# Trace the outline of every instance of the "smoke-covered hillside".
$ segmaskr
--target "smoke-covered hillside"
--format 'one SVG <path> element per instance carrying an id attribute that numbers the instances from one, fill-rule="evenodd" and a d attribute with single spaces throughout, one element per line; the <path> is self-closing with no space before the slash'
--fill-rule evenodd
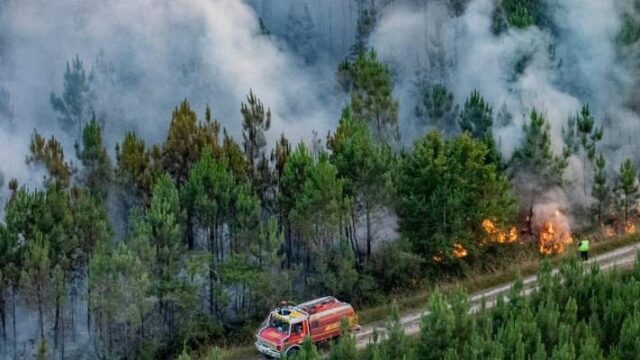
<path id="1" fill-rule="evenodd" d="M 27 176 L 15 154 L 25 154 L 28 134 L 36 127 L 44 132 L 60 133 L 48 94 L 61 91 L 65 63 L 79 55 L 87 72 L 93 72 L 97 114 L 103 118 L 109 146 L 129 130 L 136 130 L 149 141 L 159 139 L 167 128 L 167 114 L 181 99 L 188 98 L 197 110 L 210 103 L 217 118 L 237 136 L 239 129 L 238 105 L 251 87 L 274 111 L 274 135 L 285 130 L 291 138 L 308 137 L 313 129 L 322 135 L 335 125 L 345 98 L 336 93 L 334 72 L 338 61 L 348 54 L 356 38 L 358 14 L 370 5 L 370 1 L 344 0 L 308 1 L 275 1 L 271 0 L 233 1 L 148 2 L 103 1 L 98 4 L 84 1 L 3 1 L 1 15 L 0 60 L 0 84 L 3 88 L 3 118 L 11 117 L 19 136 L 9 136 L 5 125 L 2 142 L 13 149 L 3 153 L 4 177 Z M 377 1 L 376 22 L 368 42 L 392 68 L 395 94 L 400 100 L 400 123 L 406 145 L 429 124 L 429 120 L 414 114 L 422 86 L 445 84 L 459 105 L 476 88 L 505 119 L 493 129 L 507 157 L 519 143 L 523 118 L 534 106 L 545 113 L 552 125 L 555 149 L 561 151 L 561 126 L 585 103 L 589 103 L 595 116 L 607 129 L 603 143 L 616 152 L 607 152 L 614 164 L 633 153 L 637 126 L 634 92 L 636 84 L 635 42 L 628 44 L 619 38 L 627 23 L 636 15 L 632 2 L 566 1 L 546 1 L 539 11 L 543 27 L 509 28 L 496 35 L 494 1 Z M 273 36 L 260 36 L 260 20 Z"/>
<path id="2" fill-rule="evenodd" d="M 519 250 L 508 247 L 519 241 L 544 254 L 563 251 L 573 240 L 571 231 L 634 232 L 637 215 L 640 118 L 638 91 L 640 43 L 640 2 L 636 0 L 107 0 L 0 0 L 0 265 L 0 309 L 2 332 L 0 356 L 32 356 L 43 343 L 42 354 L 78 355 L 89 344 L 93 352 L 84 358 L 148 354 L 169 357 L 189 346 L 222 345 L 249 334 L 264 309 L 283 297 L 300 299 L 330 293 L 362 305 L 374 304 L 399 289 L 416 289 L 428 280 L 492 268 L 487 263 L 504 261 Z M 99 298 L 121 288 L 113 302 Z"/>

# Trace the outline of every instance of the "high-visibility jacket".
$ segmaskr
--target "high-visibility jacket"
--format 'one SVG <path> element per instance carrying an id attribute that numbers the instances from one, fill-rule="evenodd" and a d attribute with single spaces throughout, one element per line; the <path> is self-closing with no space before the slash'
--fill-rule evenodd
<path id="1" fill-rule="evenodd" d="M 579 251 L 584 252 L 588 251 L 589 249 L 589 241 L 587 240 L 582 240 L 579 245 Z"/>

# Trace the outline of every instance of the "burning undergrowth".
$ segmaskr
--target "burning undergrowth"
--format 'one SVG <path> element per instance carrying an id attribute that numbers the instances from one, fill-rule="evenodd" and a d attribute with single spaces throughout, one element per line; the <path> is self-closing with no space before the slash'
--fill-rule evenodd
<path id="1" fill-rule="evenodd" d="M 533 215 L 531 219 L 531 228 L 534 234 L 537 234 L 539 243 L 539 250 L 541 254 L 546 255 L 555 254 L 564 252 L 569 245 L 573 242 L 570 220 L 558 203 L 547 203 L 545 204 L 538 204 L 533 207 Z"/>
<path id="2" fill-rule="evenodd" d="M 518 231 L 515 225 L 506 230 L 501 229 L 496 226 L 495 222 L 489 219 L 485 219 L 482 224 L 483 229 L 487 235 L 483 240 L 482 245 L 499 244 L 509 244 L 518 241 Z"/>

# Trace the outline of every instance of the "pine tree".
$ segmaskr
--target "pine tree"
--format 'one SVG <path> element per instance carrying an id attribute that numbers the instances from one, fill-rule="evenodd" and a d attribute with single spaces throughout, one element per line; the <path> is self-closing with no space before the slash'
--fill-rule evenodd
<path id="1" fill-rule="evenodd" d="M 347 319 L 342 319 L 341 324 L 341 334 L 337 342 L 332 345 L 329 357 L 330 360 L 356 360 L 358 353 L 356 346 L 356 341 L 354 337 L 349 332 L 349 323 Z"/>
<path id="2" fill-rule="evenodd" d="M 454 337 L 452 340 L 452 345 L 459 353 L 463 353 L 464 344 L 469 341 L 474 331 L 473 322 L 469 315 L 470 307 L 469 298 L 465 291 L 461 288 L 456 288 L 451 297 L 450 298 L 451 307 L 455 320 Z"/>
<path id="3" fill-rule="evenodd" d="M 50 287 L 49 273 L 51 269 L 50 252 L 49 244 L 43 238 L 42 234 L 36 233 L 34 238 L 30 240 L 28 244 L 21 277 L 21 282 L 23 286 L 24 295 L 28 305 L 36 309 L 38 315 L 39 331 L 40 339 L 44 341 L 45 333 L 44 327 L 45 317 L 45 312 L 49 302 L 48 294 Z"/>
<path id="4" fill-rule="evenodd" d="M 208 248 L 211 258 L 209 276 L 209 310 L 212 315 L 217 310 L 216 293 L 219 279 L 217 277 L 216 264 L 224 259 L 224 250 L 223 225 L 228 224 L 231 215 L 233 192 L 235 187 L 233 176 L 222 163 L 213 159 L 211 153 L 205 152 L 202 157 L 194 166 L 189 173 L 188 180 L 182 190 L 184 207 L 190 212 L 194 214 L 199 226 L 206 231 Z"/>
<path id="5" fill-rule="evenodd" d="M 266 111 L 261 101 L 251 91 L 247 98 L 247 104 L 241 103 L 241 112 L 243 116 L 243 145 L 244 153 L 248 163 L 248 174 L 255 190 L 259 195 L 264 204 L 271 184 L 271 175 L 268 160 L 265 149 L 267 144 L 265 136 L 265 132 L 269 130 L 271 123 L 271 111 L 267 107 Z"/>
<path id="6" fill-rule="evenodd" d="M 589 160 L 593 160 L 595 158 L 596 150 L 596 144 L 603 138 L 603 128 L 595 126 L 595 120 L 590 111 L 589 104 L 583 106 L 580 112 L 577 116 L 576 126 L 581 146 L 586 153 Z"/>
<path id="7" fill-rule="evenodd" d="M 343 181 L 337 177 L 337 169 L 330 163 L 326 154 L 322 154 L 316 163 L 309 168 L 308 176 L 304 180 L 300 192 L 294 194 L 294 205 L 289 216 L 292 223 L 304 240 L 305 250 L 305 273 L 309 276 L 312 265 L 318 267 L 312 282 L 318 286 L 318 290 L 324 290 L 329 276 L 328 269 L 329 254 L 328 250 L 334 244 L 334 240 L 338 238 L 339 224 L 344 211 L 343 194 Z M 311 263 L 311 251 L 315 254 L 315 264 Z M 289 163 L 293 165 L 293 154 Z"/>
<path id="8" fill-rule="evenodd" d="M 493 123 L 493 111 L 491 106 L 484 99 L 477 90 L 474 90 L 466 101 L 460 114 L 459 125 L 462 132 L 466 132 L 472 137 L 481 140 L 486 144 L 488 149 L 487 158 L 487 162 L 495 164 L 498 169 L 502 169 L 502 160 L 492 133 Z"/>
<path id="9" fill-rule="evenodd" d="M 543 115 L 534 110 L 530 113 L 530 120 L 523 125 L 523 138 L 520 148 L 515 151 L 509 165 L 511 175 L 516 178 L 515 183 L 517 192 L 524 194 L 525 201 L 521 204 L 521 209 L 532 213 L 533 203 L 545 190 L 562 184 L 564 171 L 568 164 L 565 157 L 556 156 L 553 151 L 551 145 L 550 125 Z M 531 215 L 529 217 L 526 229 L 531 232 Z"/>
<path id="10" fill-rule="evenodd" d="M 148 204 L 151 194 L 154 182 L 158 175 L 159 169 L 154 169 L 150 154 L 150 152 L 146 149 L 144 140 L 140 138 L 133 132 L 127 132 L 122 144 L 117 144 L 115 149 L 116 157 L 115 180 L 123 194 L 124 201 L 130 206 L 134 206 L 137 204 Z"/>
<path id="11" fill-rule="evenodd" d="M 163 147 L 155 153 L 152 149 L 151 158 L 162 164 L 162 168 L 174 179 L 177 187 L 181 186 L 187 181 L 187 177 L 190 170 L 206 151 L 210 152 L 216 158 L 220 157 L 219 133 L 220 125 L 212 116 L 211 109 L 207 106 L 205 112 L 205 122 L 199 122 L 196 114 L 191 108 L 186 99 L 180 105 L 174 109 L 167 138 Z M 184 241 L 190 249 L 192 249 L 195 235 L 193 227 L 195 214 L 187 209 L 185 222 L 186 226 L 184 236 Z"/>
<path id="12" fill-rule="evenodd" d="M 563 171 L 567 164 L 560 158 L 554 155 L 551 146 L 550 125 L 543 115 L 533 109 L 530 116 L 530 121 L 523 125 L 524 138 L 521 147 L 514 154 L 512 160 L 512 167 L 514 171 L 523 170 L 537 175 L 541 180 L 543 186 L 549 186 L 561 183 Z"/>
<path id="13" fill-rule="evenodd" d="M 580 342 L 580 349 L 579 353 L 578 360 L 597 360 L 605 358 L 601 349 L 597 338 L 596 338 L 589 332 L 583 336 L 583 338 Z M 640 350 L 640 348 L 637 349 Z"/>
<path id="14" fill-rule="evenodd" d="M 390 202 L 393 193 L 391 172 L 394 160 L 388 148 L 380 146 L 375 143 L 367 126 L 361 121 L 352 119 L 350 108 L 345 108 L 336 132 L 328 138 L 328 147 L 332 152 L 330 158 L 332 163 L 336 166 L 339 176 L 344 179 L 345 193 L 351 200 L 351 224 L 347 230 L 351 240 L 354 244 L 354 251 L 358 252 L 358 246 L 355 232 L 363 216 L 365 221 L 366 231 L 366 257 L 370 258 L 373 239 L 373 218 L 380 209 Z"/>
<path id="15" fill-rule="evenodd" d="M 90 190 L 94 195 L 101 199 L 105 199 L 112 176 L 111 167 L 111 161 L 107 154 L 106 148 L 103 142 L 102 131 L 94 115 L 84 128 L 82 134 L 82 145 L 76 143 L 76 153 L 84 168 L 82 174 L 82 181 Z"/>
<path id="16" fill-rule="evenodd" d="M 61 97 L 52 93 L 50 95 L 50 102 L 54 110 L 60 114 L 58 118 L 62 130 L 75 137 L 80 140 L 82 136 L 82 131 L 85 122 L 93 111 L 93 104 L 94 100 L 91 91 L 91 87 L 92 77 L 86 75 L 83 64 L 77 54 L 74 60 L 73 58 L 70 65 L 67 61 L 66 70 L 64 76 L 64 89 Z"/>
<path id="17" fill-rule="evenodd" d="M 185 347 L 178 357 L 177 360 L 190 360 L 192 359 L 188 352 L 187 351 Z"/>
<path id="18" fill-rule="evenodd" d="M 636 357 L 640 351 L 640 337 L 637 336 L 640 334 L 640 314 L 636 311 L 625 319 L 620 331 L 619 342 L 619 350 L 622 359 L 631 359 Z"/>
<path id="19" fill-rule="evenodd" d="M 174 294 L 180 289 L 178 280 L 180 260 L 182 253 L 182 246 L 181 239 L 184 220 L 180 205 L 179 193 L 171 179 L 167 175 L 163 175 L 158 180 L 154 187 L 151 203 L 146 215 L 146 220 L 149 224 L 151 243 L 154 249 L 155 261 L 153 272 L 157 282 L 155 286 L 157 296 L 163 310 L 167 312 L 167 304 L 175 300 Z"/>
<path id="20" fill-rule="evenodd" d="M 486 163 L 487 148 L 482 142 L 471 138 L 466 134 L 448 141 L 442 140 L 440 133 L 432 132 L 416 141 L 414 152 L 402 159 L 396 183 L 398 188 L 399 201 L 398 210 L 401 231 L 413 245 L 415 250 L 429 262 L 453 266 L 461 266 L 459 258 L 454 255 L 454 246 L 463 246 L 471 254 L 483 249 L 478 241 L 483 237 L 481 223 L 488 218 L 494 218 L 506 224 L 510 223 L 515 213 L 515 201 L 510 192 L 508 183 L 505 177 L 497 172 L 494 165 Z"/>
<path id="21" fill-rule="evenodd" d="M 609 186 L 607 185 L 606 162 L 604 157 L 601 152 L 595 161 L 595 169 L 592 191 L 592 196 L 597 200 L 596 211 L 596 217 L 599 224 L 602 224 L 602 213 L 608 198 L 609 198 L 610 192 Z"/>
<path id="22" fill-rule="evenodd" d="M 550 26 L 550 21 L 547 14 L 547 6 L 545 2 L 541 0 L 504 0 L 495 5 L 499 10 L 498 15 L 494 15 L 493 20 L 493 25 L 494 31 L 497 35 L 503 31 L 495 31 L 501 29 L 498 22 L 502 21 L 513 27 L 523 29 L 535 25 L 542 28 Z"/>
<path id="23" fill-rule="evenodd" d="M 438 84 L 429 87 L 425 80 L 420 80 L 418 84 L 419 99 L 415 109 L 415 114 L 423 125 L 429 124 L 434 125 L 445 131 L 454 129 L 456 125 L 455 119 L 458 117 L 459 108 L 455 103 L 453 93 L 447 89 L 446 85 Z"/>
<path id="24" fill-rule="evenodd" d="M 303 192 L 305 184 L 311 173 L 314 165 L 312 157 L 304 143 L 300 143 L 295 150 L 286 152 L 286 160 L 280 178 L 279 205 L 285 218 L 290 226 L 287 230 L 288 234 L 287 245 L 287 258 L 292 260 L 294 251 L 299 250 L 295 248 L 294 237 L 299 238 L 301 230 L 297 223 L 294 221 L 292 212 L 297 205 L 297 197 Z"/>
<path id="25" fill-rule="evenodd" d="M 226 129 L 223 129 L 223 143 L 221 151 L 221 160 L 225 163 L 236 179 L 244 179 L 248 177 L 249 165 L 239 144 L 227 133 Z"/>
<path id="26" fill-rule="evenodd" d="M 371 1 L 368 7 L 364 4 L 366 0 L 356 0 L 358 3 L 358 7 L 359 11 L 356 26 L 356 35 L 354 43 L 351 48 L 350 55 L 355 58 L 367 52 L 368 48 L 367 44 L 369 37 L 376 25 L 378 17 L 377 10 L 373 1 Z"/>
<path id="27" fill-rule="evenodd" d="M 60 357 L 64 360 L 65 354 L 65 335 L 64 331 L 65 327 L 65 318 L 66 286 L 65 273 L 59 263 L 54 267 L 51 281 L 53 290 L 53 300 L 55 307 L 54 334 L 54 349 L 60 349 Z"/>
<path id="28" fill-rule="evenodd" d="M 209 360 L 221 360 L 223 359 L 220 349 L 216 347 L 213 347 L 207 354 L 206 358 L 204 359 Z"/>
<path id="29" fill-rule="evenodd" d="M 302 344 L 302 346 L 300 349 L 293 357 L 294 360 L 319 360 L 322 358 L 312 340 L 311 337 L 307 337 Z"/>
<path id="30" fill-rule="evenodd" d="M 564 156 L 566 158 L 574 153 L 580 156 L 584 173 L 588 172 L 594 164 L 596 152 L 596 146 L 603 136 L 603 128 L 595 126 L 595 119 L 591 114 L 588 104 L 583 106 L 581 110 L 575 117 L 569 119 L 567 127 L 562 129 L 565 142 Z M 588 185 L 585 177 L 584 182 L 584 196 L 588 195 Z"/>
<path id="31" fill-rule="evenodd" d="M 429 298 L 427 309 L 428 313 L 422 317 L 420 339 L 417 349 L 417 354 L 418 358 L 427 360 L 432 359 L 443 359 L 447 353 L 450 346 L 450 340 L 454 337 L 455 321 L 454 315 L 442 293 L 437 290 Z"/>
<path id="32" fill-rule="evenodd" d="M 65 161 L 64 152 L 60 143 L 53 136 L 48 140 L 34 131 L 29 148 L 30 154 L 27 158 L 27 163 L 44 166 L 50 175 L 44 179 L 46 185 L 57 185 L 63 187 L 67 187 L 70 185 L 73 168 L 71 163 Z"/>
<path id="33" fill-rule="evenodd" d="M 203 153 L 206 149 L 217 156 L 220 150 L 218 141 L 219 131 L 219 123 L 212 118 L 210 109 L 208 106 L 205 113 L 205 122 L 199 122 L 196 114 L 191 108 L 186 100 L 174 109 L 167 138 L 162 150 L 161 158 L 165 171 L 170 174 L 178 186 L 182 185 L 186 181 L 189 170 L 200 158 Z"/>
<path id="34" fill-rule="evenodd" d="M 376 52 L 372 50 L 358 56 L 354 63 L 345 60 L 339 65 L 338 76 L 344 88 L 351 92 L 351 107 L 353 117 L 368 124 L 372 130 L 374 139 L 381 144 L 391 145 L 399 141 L 398 116 L 399 106 L 397 100 L 393 98 L 391 77 L 389 67 L 378 60 Z"/>
<path id="35" fill-rule="evenodd" d="M 400 312 L 395 300 L 394 300 L 391 307 L 391 312 L 387 322 L 387 338 L 384 342 L 382 348 L 386 358 L 391 359 L 398 359 L 409 358 L 409 348 L 402 323 L 401 322 Z"/>
<path id="36" fill-rule="evenodd" d="M 463 132 L 468 132 L 473 137 L 479 139 L 483 139 L 491 135 L 491 131 L 493 124 L 492 108 L 484 99 L 477 90 L 474 90 L 466 101 L 460 115 L 459 124 L 460 127 Z"/>
<path id="37" fill-rule="evenodd" d="M 630 159 L 628 159 L 620 165 L 619 175 L 616 191 L 619 201 L 619 205 L 621 209 L 625 226 L 629 223 L 630 210 L 634 205 L 639 197 L 639 190 L 635 167 L 634 166 Z"/>

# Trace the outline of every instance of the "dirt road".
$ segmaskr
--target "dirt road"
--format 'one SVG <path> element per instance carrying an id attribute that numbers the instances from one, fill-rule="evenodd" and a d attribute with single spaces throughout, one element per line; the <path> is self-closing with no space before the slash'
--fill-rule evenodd
<path id="1" fill-rule="evenodd" d="M 597 262 L 602 270 L 606 270 L 615 267 L 619 267 L 630 266 L 635 262 L 638 251 L 640 251 L 640 243 L 607 252 L 589 260 L 588 263 Z M 470 298 L 471 311 L 476 311 L 480 308 L 483 297 L 487 308 L 492 307 L 495 303 L 497 298 L 508 294 L 514 282 L 501 285 L 472 294 Z M 379 321 L 374 323 L 363 325 L 361 330 L 356 335 L 357 347 L 364 350 L 369 342 L 374 331 L 376 329 L 380 337 L 384 337 L 386 324 L 386 321 Z M 407 335 L 413 335 L 419 333 L 421 318 L 427 313 L 423 310 L 416 310 L 404 313 L 401 317 L 401 321 Z M 534 290 L 538 278 L 534 275 L 523 279 L 524 293 L 527 294 Z M 256 352 L 255 356 L 246 358 L 246 360 L 263 359 Z M 556 268 L 553 273 L 557 272 Z"/>

